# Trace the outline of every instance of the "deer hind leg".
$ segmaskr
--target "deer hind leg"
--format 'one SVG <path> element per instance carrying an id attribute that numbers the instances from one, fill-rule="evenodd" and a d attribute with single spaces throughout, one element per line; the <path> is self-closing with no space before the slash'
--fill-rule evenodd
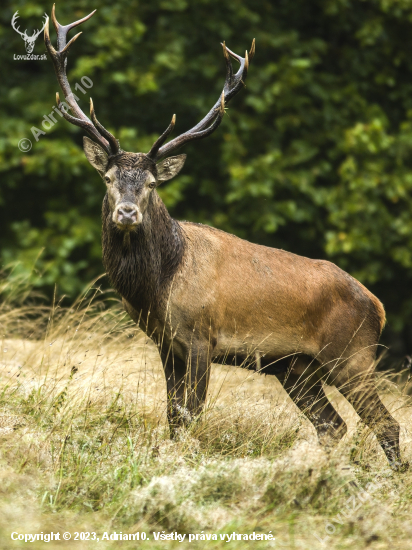
<path id="1" fill-rule="evenodd" d="M 308 357 L 302 356 L 293 359 L 289 371 L 283 375 L 277 375 L 283 386 L 293 401 L 311 422 L 314 426 L 317 432 L 320 443 L 325 445 L 337 443 L 347 432 L 347 428 L 346 424 L 330 402 L 325 394 L 322 383 L 319 379 L 318 372 L 318 364 Z"/>
<path id="2" fill-rule="evenodd" d="M 407 462 L 403 463 L 401 459 L 399 439 L 400 429 L 399 423 L 395 420 L 381 400 L 375 387 L 373 376 L 370 376 L 368 380 L 359 380 L 358 383 L 352 383 L 345 384 L 338 388 L 341 393 L 346 397 L 362 420 L 375 434 L 379 443 L 383 450 L 392 468 L 397 471 L 406 471 L 410 465 Z"/>
<path id="3" fill-rule="evenodd" d="M 185 389 L 186 363 L 179 358 L 175 357 L 171 354 L 161 354 L 166 380 L 167 390 L 167 416 L 171 437 L 174 438 L 177 428 L 185 424 L 185 410 L 184 403 Z"/>
<path id="4" fill-rule="evenodd" d="M 409 466 L 408 462 L 403 463 L 401 459 L 399 440 L 400 427 L 381 400 L 375 386 L 374 363 L 374 353 L 368 350 L 361 350 L 350 353 L 351 357 L 342 363 L 335 365 L 334 371 L 331 371 L 328 377 L 351 404 L 361 419 L 375 434 L 392 468 L 398 471 L 406 471 Z"/>

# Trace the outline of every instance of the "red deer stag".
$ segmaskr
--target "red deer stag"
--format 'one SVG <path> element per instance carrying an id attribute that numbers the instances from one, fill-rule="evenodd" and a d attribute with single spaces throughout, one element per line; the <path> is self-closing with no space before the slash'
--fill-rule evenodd
<path id="1" fill-rule="evenodd" d="M 322 442 L 325 436 L 337 441 L 346 433 L 346 425 L 324 394 L 323 383 L 334 384 L 353 406 L 363 421 L 373 429 L 392 467 L 404 471 L 408 464 L 401 461 L 399 443 L 399 426 L 381 401 L 374 385 L 374 360 L 385 317 L 383 306 L 363 285 L 332 263 L 301 257 L 285 251 L 256 245 L 211 227 L 172 219 L 156 191 L 156 187 L 179 173 L 185 161 L 185 154 L 163 158 L 187 142 L 204 138 L 216 130 L 221 123 L 226 105 L 243 87 L 255 50 L 254 41 L 243 59 L 222 44 L 226 67 L 225 85 L 219 99 L 202 120 L 191 129 L 166 143 L 175 125 L 175 117 L 147 154 L 122 151 L 117 140 L 97 119 L 90 99 L 90 119 L 82 112 L 71 90 L 66 73 L 68 51 L 80 33 L 67 42 L 67 32 L 90 18 L 94 13 L 64 27 L 57 22 L 53 5 L 52 20 L 57 33 L 57 50 L 51 45 L 48 23 L 45 29 L 45 42 L 66 101 L 73 114 L 69 114 L 57 95 L 57 103 L 68 121 L 83 128 L 94 139 L 84 138 L 84 152 L 107 186 L 102 208 L 102 230 L 103 262 L 113 286 L 122 297 L 125 309 L 158 346 L 166 377 L 168 402 L 168 419 L 172 437 L 176 427 L 200 413 L 206 397 L 211 362 L 225 358 L 250 369 L 257 365 L 262 372 L 277 376 L 295 403 L 313 423 Z M 241 65 L 234 74 L 230 57 Z"/>

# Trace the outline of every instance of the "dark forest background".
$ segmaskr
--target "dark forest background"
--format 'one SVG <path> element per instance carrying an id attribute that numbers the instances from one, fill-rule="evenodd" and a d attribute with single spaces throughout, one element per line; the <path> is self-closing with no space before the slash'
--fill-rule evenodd
<path id="1" fill-rule="evenodd" d="M 391 356 L 399 359 L 412 350 L 412 0 L 230 0 L 153 0 L 81 1 L 67 0 L 56 4 L 57 19 L 65 25 L 98 8 L 96 15 L 81 27 L 83 33 L 70 51 L 68 72 L 72 86 L 78 82 L 87 93 L 78 93 L 81 105 L 87 113 L 89 96 L 93 98 L 99 120 L 119 138 L 124 150 L 146 152 L 176 112 L 177 118 L 175 135 L 194 125 L 218 99 L 224 80 L 224 63 L 220 41 L 242 55 L 256 37 L 256 52 L 245 90 L 234 99 L 220 128 L 213 136 L 186 147 L 187 163 L 179 176 L 159 189 L 173 217 L 210 224 L 250 240 L 314 258 L 328 258 L 360 280 L 384 302 L 389 320 L 382 341 L 391 347 Z M 11 27 L 12 16 L 18 9 L 20 30 L 41 28 L 43 13 L 51 13 L 51 2 L 2 1 L 0 39 L 0 260 L 3 271 L 14 265 L 12 278 L 31 273 L 32 281 L 43 293 L 51 295 L 57 283 L 57 293 L 74 297 L 102 270 L 100 242 L 100 209 L 105 187 L 84 156 L 81 147 L 83 132 L 60 118 L 36 143 L 30 128 L 42 128 L 43 116 L 52 112 L 57 84 L 51 61 L 16 61 L 13 56 L 26 54 L 23 40 Z M 28 137 L 34 145 L 27 154 L 19 150 L 18 141 Z M 45 54 L 42 34 L 36 41 L 33 54 Z M 86 90 L 80 80 L 86 75 L 94 84 Z"/>

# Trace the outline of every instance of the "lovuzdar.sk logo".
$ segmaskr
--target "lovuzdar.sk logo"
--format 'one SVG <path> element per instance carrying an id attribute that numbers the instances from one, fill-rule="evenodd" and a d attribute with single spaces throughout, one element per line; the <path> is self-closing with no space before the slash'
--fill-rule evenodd
<path id="1" fill-rule="evenodd" d="M 24 41 L 25 46 L 27 54 L 25 55 L 18 55 L 14 54 L 14 60 L 46 60 L 47 58 L 46 54 L 38 55 L 32 53 L 34 48 L 35 42 L 44 29 L 47 21 L 47 14 L 44 15 L 45 20 L 41 29 L 33 31 L 32 35 L 27 35 L 27 29 L 23 32 L 21 32 L 19 27 L 16 25 L 18 17 L 18 11 L 16 11 L 11 21 L 11 25 L 14 30 L 21 36 Z"/>

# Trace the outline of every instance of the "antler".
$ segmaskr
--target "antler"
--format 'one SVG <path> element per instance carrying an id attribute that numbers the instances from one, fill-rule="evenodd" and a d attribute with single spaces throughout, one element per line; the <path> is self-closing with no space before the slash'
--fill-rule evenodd
<path id="1" fill-rule="evenodd" d="M 249 53 L 245 51 L 245 57 L 243 58 L 236 54 L 226 47 L 224 41 L 222 44 L 226 65 L 226 78 L 223 90 L 218 100 L 212 108 L 202 120 L 191 129 L 170 141 L 165 146 L 163 144 L 173 129 L 176 117 L 174 115 L 171 123 L 164 133 L 156 141 L 149 152 L 147 156 L 157 160 L 161 158 L 190 141 L 204 138 L 214 132 L 221 122 L 225 111 L 225 107 L 244 85 L 248 70 L 255 53 L 255 39 L 253 39 Z M 230 56 L 240 63 L 240 68 L 234 75 Z"/>
<path id="2" fill-rule="evenodd" d="M 92 99 L 90 99 L 90 108 L 91 120 L 85 115 L 78 105 L 72 92 L 70 86 L 66 73 L 68 51 L 76 39 L 80 36 L 81 32 L 76 35 L 66 44 L 68 32 L 72 29 L 91 18 L 97 10 L 95 10 L 85 17 L 77 21 L 65 26 L 60 25 L 57 20 L 55 14 L 55 5 L 53 5 L 51 17 L 57 34 L 57 51 L 51 44 L 49 32 L 49 18 L 46 22 L 44 36 L 46 46 L 52 60 L 57 78 L 66 100 L 75 116 L 70 115 L 62 108 L 58 92 L 56 98 L 57 104 L 65 119 L 73 124 L 82 128 L 88 132 L 91 137 L 99 143 L 109 155 L 114 155 L 120 151 L 120 146 L 116 138 L 99 123 L 95 114 Z"/>
<path id="3" fill-rule="evenodd" d="M 19 32 L 19 27 L 16 28 L 15 24 L 19 16 L 18 15 L 18 9 L 13 16 L 11 23 L 13 29 L 24 38 L 27 37 L 27 33 L 26 35 L 27 29 L 23 34 L 20 30 Z"/>
<path id="4" fill-rule="evenodd" d="M 48 17 L 46 13 L 44 14 L 45 20 L 44 24 L 42 28 L 36 32 L 37 31 L 33 31 L 33 33 L 29 40 L 35 41 L 34 40 L 38 39 L 37 38 L 44 29 L 47 23 Z"/>

